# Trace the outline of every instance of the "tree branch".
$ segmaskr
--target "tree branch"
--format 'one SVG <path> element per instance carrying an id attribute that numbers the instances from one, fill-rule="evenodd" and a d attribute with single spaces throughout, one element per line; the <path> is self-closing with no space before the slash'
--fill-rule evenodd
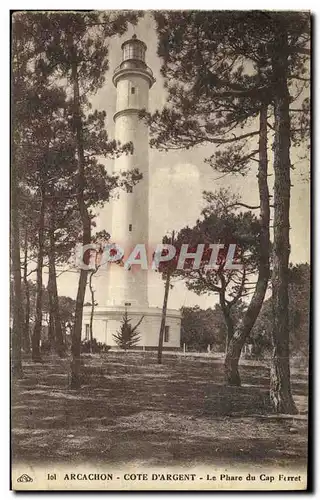
<path id="1" fill-rule="evenodd" d="M 138 322 L 132 329 L 132 333 L 136 330 L 141 323 L 144 318 L 144 316 L 142 316 Z"/>
<path id="2" fill-rule="evenodd" d="M 310 82 L 310 78 L 304 78 L 298 75 L 290 75 L 289 79 L 290 78 L 291 79 L 295 79 L 307 82 Z"/>
<path id="3" fill-rule="evenodd" d="M 231 208 L 237 206 L 241 206 L 248 209 L 253 210 L 260 209 L 260 205 L 258 206 L 252 206 L 241 202 L 237 202 L 227 206 L 226 208 Z"/>

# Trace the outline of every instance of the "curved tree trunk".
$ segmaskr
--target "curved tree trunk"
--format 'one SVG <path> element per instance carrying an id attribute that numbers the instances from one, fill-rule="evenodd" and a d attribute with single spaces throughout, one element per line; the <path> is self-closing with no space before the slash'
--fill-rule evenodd
<path id="1" fill-rule="evenodd" d="M 272 405 L 276 412 L 293 414 L 297 412 L 291 393 L 289 357 L 289 309 L 288 286 L 288 272 L 290 248 L 289 232 L 290 228 L 289 214 L 290 204 L 290 120 L 289 112 L 290 98 L 287 82 L 287 52 L 288 44 L 287 35 L 284 28 L 279 26 L 278 42 L 281 47 L 278 58 L 273 61 L 273 66 L 275 81 L 275 102 L 274 106 L 275 124 L 274 151 L 274 240 L 272 286 L 273 325 L 272 334 L 273 352 L 271 362 L 270 395 Z"/>
<path id="2" fill-rule="evenodd" d="M 42 325 L 42 304 L 43 292 L 42 287 L 43 283 L 42 276 L 43 269 L 44 247 L 44 218 L 45 210 L 44 191 L 45 190 L 41 189 L 41 198 L 40 211 L 38 233 L 38 248 L 37 271 L 36 283 L 37 289 L 36 302 L 35 321 L 33 333 L 32 338 L 32 360 L 35 362 L 41 362 L 40 345 Z"/>
<path id="3" fill-rule="evenodd" d="M 268 160 L 267 155 L 267 112 L 268 108 L 267 104 L 262 104 L 260 111 L 259 157 L 258 178 L 258 183 L 260 202 L 260 237 L 258 278 L 255 290 L 249 305 L 243 319 L 234 334 L 229 344 L 224 364 L 226 381 L 230 385 L 241 386 L 241 381 L 238 368 L 241 351 L 245 341 L 248 337 L 261 309 L 267 288 L 270 274 L 269 255 L 270 238 L 269 233 L 270 214 L 269 197 L 269 193 L 267 179 Z"/>

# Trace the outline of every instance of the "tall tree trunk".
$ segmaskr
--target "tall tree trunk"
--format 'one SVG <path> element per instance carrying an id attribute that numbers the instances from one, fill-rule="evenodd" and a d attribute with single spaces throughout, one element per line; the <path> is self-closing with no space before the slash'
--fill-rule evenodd
<path id="1" fill-rule="evenodd" d="M 82 223 L 83 235 L 82 241 L 83 245 L 89 244 L 91 240 L 91 222 L 84 198 L 85 178 L 85 173 L 84 168 L 85 164 L 83 140 L 83 129 L 81 113 L 79 86 L 77 67 L 76 62 L 72 62 L 72 69 L 73 94 L 74 104 L 74 110 L 73 114 L 76 133 L 77 155 L 78 166 L 77 187 L 78 191 L 77 200 Z M 81 337 L 83 313 L 83 307 L 85 295 L 87 279 L 87 270 L 81 269 L 79 278 L 75 312 L 75 320 L 72 335 L 72 356 L 71 367 L 70 388 L 76 389 L 81 387 L 81 361 L 80 357 L 81 349 Z M 86 260 L 84 255 L 84 262 Z"/>
<path id="2" fill-rule="evenodd" d="M 227 305 L 225 301 L 224 291 L 221 291 L 219 298 L 220 305 L 224 318 L 227 327 L 226 346 L 226 352 L 227 352 L 229 344 L 234 334 L 234 326 L 233 321 L 231 315 L 230 309 Z"/>
<path id="3" fill-rule="evenodd" d="M 45 189 L 41 188 L 41 197 L 39 221 L 38 234 L 38 252 L 37 265 L 36 284 L 37 288 L 36 295 L 36 301 L 35 320 L 33 333 L 32 338 L 32 360 L 35 362 L 41 362 L 40 345 L 42 325 L 42 307 L 43 291 L 42 287 L 43 283 L 42 276 L 43 269 L 44 247 L 44 225 L 45 203 L 44 197 L 45 195 L 44 190 Z"/>
<path id="4" fill-rule="evenodd" d="M 91 297 L 91 304 L 90 321 L 89 325 L 90 339 L 90 351 L 92 354 L 93 336 L 93 321 L 95 306 L 95 294 L 94 289 L 92 283 L 93 276 L 96 272 L 96 270 L 94 270 L 90 272 L 89 281 L 89 285 Z"/>
<path id="5" fill-rule="evenodd" d="M 23 316 L 23 310 L 22 306 L 23 300 L 21 283 L 20 242 L 20 231 L 19 202 L 19 176 L 15 157 L 17 148 L 19 141 L 19 120 L 17 119 L 16 100 L 14 97 L 14 87 L 19 85 L 21 80 L 20 61 L 18 57 L 16 61 L 17 64 L 16 73 L 13 71 L 12 75 L 11 100 L 12 111 L 11 112 L 12 125 L 11 146 L 12 157 L 11 160 L 11 194 L 10 217 L 10 247 L 11 269 L 13 277 L 12 312 L 13 316 L 12 332 L 10 340 L 11 348 L 11 364 L 12 376 L 15 378 L 23 378 L 21 346 L 22 348 Z M 13 36 L 12 40 L 13 44 L 13 52 L 20 53 L 18 44 Z"/>
<path id="6" fill-rule="evenodd" d="M 159 333 L 158 350 L 158 356 L 157 358 L 158 364 L 162 364 L 162 359 L 163 345 L 165 328 L 167 308 L 168 299 L 170 287 L 170 282 L 171 274 L 170 269 L 168 266 L 165 284 L 165 289 L 163 305 L 162 310 L 162 315 L 160 329 Z M 174 245 L 174 231 L 172 232 L 171 241 L 171 245 Z"/>
<path id="7" fill-rule="evenodd" d="M 270 215 L 269 194 L 267 178 L 268 161 L 267 152 L 267 114 L 268 108 L 267 104 L 262 103 L 260 111 L 259 155 L 258 179 L 258 183 L 260 202 L 260 234 L 259 255 L 258 278 L 255 290 L 244 317 L 229 344 L 225 360 L 225 373 L 227 385 L 241 386 L 241 381 L 238 368 L 241 351 L 244 344 L 249 335 L 261 309 L 267 288 L 270 274 L 269 254 L 270 238 L 269 231 Z"/>
<path id="8" fill-rule="evenodd" d="M 54 316 L 53 311 L 52 296 L 50 291 L 50 287 L 48 284 L 48 292 L 49 312 L 48 335 L 48 338 L 50 347 L 50 351 L 51 351 L 55 344 L 55 337 L 54 332 L 55 328 L 54 323 Z"/>
<path id="9" fill-rule="evenodd" d="M 167 273 L 165 285 L 165 291 L 163 304 L 162 311 L 161 325 L 160 328 L 158 346 L 158 355 L 157 359 L 159 365 L 160 363 L 161 365 L 162 361 L 163 344 L 164 336 L 166 319 L 167 305 L 169 293 L 170 285 L 170 272 L 168 271 Z"/>
<path id="10" fill-rule="evenodd" d="M 50 346 L 50 350 L 51 352 L 55 345 L 55 329 L 54 308 L 53 300 L 52 281 L 52 272 L 50 268 L 50 248 L 49 250 L 49 274 L 47 291 L 48 291 L 49 314 L 48 336 L 48 338 Z"/>
<path id="11" fill-rule="evenodd" d="M 54 214 L 54 209 L 50 218 L 49 243 L 50 246 L 49 251 L 49 272 L 51 288 L 50 292 L 51 296 L 52 306 L 52 311 L 54 330 L 54 343 L 57 354 L 61 357 L 65 357 L 65 347 L 62 329 L 61 325 L 61 321 L 59 303 L 59 299 L 57 287 L 56 268 L 55 261 L 56 257 L 55 252 L 55 244 L 54 229 L 55 225 Z"/>
<path id="12" fill-rule="evenodd" d="M 20 240 L 18 202 L 18 179 L 15 162 L 13 158 L 11 173 L 11 257 L 13 280 L 13 321 L 11 342 L 12 350 L 12 355 L 11 359 L 12 363 L 12 375 L 16 378 L 21 378 L 23 374 L 21 356 L 21 340 L 23 329 L 22 291 L 21 286 L 20 252 Z"/>
<path id="13" fill-rule="evenodd" d="M 276 412 L 292 414 L 297 412 L 291 393 L 289 357 L 289 310 L 288 287 L 288 270 L 290 250 L 289 232 L 290 228 L 289 214 L 290 206 L 290 119 L 289 111 L 290 99 L 287 82 L 288 50 L 288 43 L 287 34 L 282 26 L 279 26 L 277 55 L 274 59 L 273 64 L 275 93 L 274 102 L 275 129 L 274 144 L 274 234 L 272 286 L 273 325 L 272 334 L 273 351 L 271 360 L 270 393 L 271 402 Z"/>
<path id="14" fill-rule="evenodd" d="M 28 232 L 25 228 L 24 250 L 24 254 L 23 277 L 25 298 L 25 311 L 24 320 L 23 341 L 23 348 L 26 353 L 30 353 L 30 295 L 28 279 Z"/>

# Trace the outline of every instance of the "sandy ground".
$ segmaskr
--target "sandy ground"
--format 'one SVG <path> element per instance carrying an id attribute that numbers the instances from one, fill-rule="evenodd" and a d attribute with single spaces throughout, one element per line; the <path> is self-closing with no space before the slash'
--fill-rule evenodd
<path id="1" fill-rule="evenodd" d="M 268 400 L 268 367 L 243 361 L 241 368 L 242 388 L 231 388 L 223 385 L 223 361 L 206 356 L 200 357 L 165 356 L 163 365 L 157 365 L 154 353 L 108 353 L 101 356 L 85 356 L 84 385 L 78 392 L 67 389 L 69 361 L 47 356 L 41 365 L 24 361 L 25 378 L 14 383 L 12 391 L 12 455 L 14 461 L 43 462 L 87 462 L 120 464 L 135 461 L 140 464 L 159 465 L 183 464 L 190 466 L 201 464 L 251 464 L 293 466 L 305 463 L 307 454 L 307 376 L 298 372 L 292 376 L 294 398 L 300 412 L 296 417 L 272 415 Z"/>

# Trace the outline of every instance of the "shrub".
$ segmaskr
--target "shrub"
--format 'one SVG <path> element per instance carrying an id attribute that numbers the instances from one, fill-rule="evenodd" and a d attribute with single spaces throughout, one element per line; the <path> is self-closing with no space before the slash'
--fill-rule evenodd
<path id="1" fill-rule="evenodd" d="M 91 343 L 89 340 L 82 341 L 81 344 L 81 353 L 90 353 L 97 354 L 105 352 L 108 352 L 111 347 L 104 343 L 100 342 L 99 342 L 95 339 L 93 339 Z"/>
<path id="2" fill-rule="evenodd" d="M 137 329 L 144 317 L 143 315 L 138 322 L 134 327 L 131 324 L 131 320 L 129 319 L 127 311 L 125 311 L 121 323 L 120 330 L 115 334 L 112 335 L 117 345 L 122 349 L 126 350 L 137 345 L 140 340 L 140 335 Z"/>

